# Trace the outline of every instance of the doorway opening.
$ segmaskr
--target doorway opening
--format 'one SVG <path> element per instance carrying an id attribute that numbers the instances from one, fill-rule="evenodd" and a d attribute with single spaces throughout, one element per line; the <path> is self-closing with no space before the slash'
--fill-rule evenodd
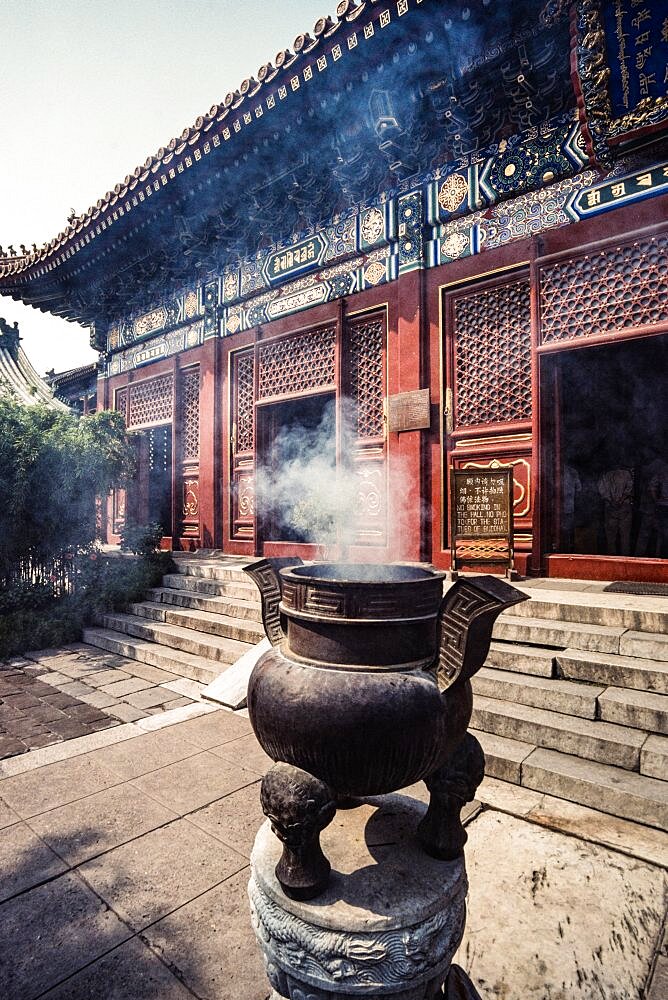
<path id="1" fill-rule="evenodd" d="M 171 423 L 144 430 L 138 433 L 137 476 L 133 516 L 139 524 L 158 523 L 166 537 L 172 537 L 173 498 L 172 491 L 172 427 Z"/>
<path id="2" fill-rule="evenodd" d="M 644 558 L 668 558 L 668 436 L 666 424 L 666 401 L 668 386 L 668 336 L 664 335 L 561 352 L 544 359 L 546 410 L 543 493 L 549 552 Z"/>
<path id="3" fill-rule="evenodd" d="M 336 490 L 337 449 L 335 394 L 328 393 L 309 396 L 258 407 L 257 427 L 258 433 L 257 502 L 259 543 L 285 542 L 320 545 L 330 544 L 336 540 L 337 526 L 333 501 Z"/>

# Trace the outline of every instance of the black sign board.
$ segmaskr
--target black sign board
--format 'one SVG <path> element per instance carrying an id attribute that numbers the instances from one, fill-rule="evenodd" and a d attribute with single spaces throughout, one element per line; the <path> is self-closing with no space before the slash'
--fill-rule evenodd
<path id="1" fill-rule="evenodd" d="M 452 568 L 454 572 L 464 564 L 483 564 L 505 565 L 509 572 L 513 567 L 513 478 L 511 469 L 458 469 L 451 472 L 451 522 Z"/>

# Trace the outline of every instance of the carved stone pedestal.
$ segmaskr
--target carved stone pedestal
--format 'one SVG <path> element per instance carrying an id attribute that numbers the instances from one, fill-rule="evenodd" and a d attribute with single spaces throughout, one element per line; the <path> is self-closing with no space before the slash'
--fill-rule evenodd
<path id="1" fill-rule="evenodd" d="M 426 856 L 417 839 L 415 830 L 426 809 L 423 804 L 400 793 L 366 801 L 357 808 L 338 812 L 333 822 L 322 834 L 322 845 L 333 866 L 328 888 L 314 900 L 300 901 L 286 897 L 274 873 L 283 849 L 266 821 L 257 835 L 251 860 L 250 900 L 253 925 L 263 954 L 274 1000 L 337 1000 L 356 997 L 382 1000 L 434 1000 L 441 991 L 464 931 L 467 882 L 463 855 L 449 862 Z"/>

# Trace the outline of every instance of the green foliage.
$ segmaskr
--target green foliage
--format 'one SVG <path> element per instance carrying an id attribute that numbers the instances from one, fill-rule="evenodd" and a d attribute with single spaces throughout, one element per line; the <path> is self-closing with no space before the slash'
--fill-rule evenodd
<path id="1" fill-rule="evenodd" d="M 66 552 L 88 551 L 94 545 L 96 530 L 96 497 L 106 496 L 112 487 L 124 484 L 134 469 L 134 452 L 126 433 L 120 413 L 105 411 L 80 419 L 39 406 L 26 408 L 3 398 L 0 403 L 0 580 L 6 583 L 15 576 L 21 563 L 46 563 Z"/>
<path id="2" fill-rule="evenodd" d="M 112 488 L 125 485 L 134 470 L 134 449 L 127 436 L 120 413 L 105 411 L 80 419 L 39 406 L 23 407 L 10 400 L 0 399 L 0 658 L 30 649 L 54 646 L 81 638 L 81 630 L 99 611 L 115 609 L 144 596 L 166 570 L 156 554 L 142 558 L 106 558 L 95 550 L 97 498 L 106 496 Z"/>
<path id="3" fill-rule="evenodd" d="M 93 622 L 96 614 L 125 608 L 129 603 L 144 599 L 147 591 L 160 583 L 162 576 L 173 567 L 170 553 L 154 553 L 146 557 L 120 556 L 105 556 L 96 551 L 92 551 L 76 560 L 76 588 L 73 593 L 55 600 L 48 585 L 35 586 L 19 583 L 5 589 L 0 595 L 0 659 L 29 650 L 53 647 L 81 639 L 82 629 Z"/>
<path id="4" fill-rule="evenodd" d="M 158 551 L 164 532 L 162 526 L 155 521 L 146 525 L 139 525 L 129 521 L 122 530 L 120 546 L 121 551 L 134 553 L 138 555 L 149 556 Z"/>

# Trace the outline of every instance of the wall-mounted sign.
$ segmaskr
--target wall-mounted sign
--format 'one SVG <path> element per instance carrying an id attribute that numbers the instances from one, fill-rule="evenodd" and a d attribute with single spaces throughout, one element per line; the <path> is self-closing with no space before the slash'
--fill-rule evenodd
<path id="1" fill-rule="evenodd" d="M 388 431 L 392 433 L 428 429 L 431 425 L 430 389 L 422 389 L 393 395 L 389 397 L 387 410 L 388 418 Z"/>
<path id="2" fill-rule="evenodd" d="M 326 243 L 321 234 L 317 234 L 294 244 L 290 247 L 274 252 L 267 257 L 262 270 L 267 281 L 273 285 L 318 267 L 321 263 L 326 249 Z"/>
<path id="3" fill-rule="evenodd" d="M 665 98 L 667 93 L 666 67 L 668 63 L 668 47 L 667 10 L 664 0 L 644 0 L 637 2 L 630 0 L 613 0 L 602 5 L 607 47 L 611 71 L 609 79 L 609 88 L 613 117 L 619 120 L 643 103 Z"/>
<path id="4" fill-rule="evenodd" d="M 453 572 L 463 565 L 491 564 L 505 566 L 508 571 L 512 569 L 513 559 L 513 478 L 511 469 L 479 470 L 464 470 L 458 469 L 451 472 L 451 555 Z"/>
<path id="5" fill-rule="evenodd" d="M 167 351 L 166 345 L 163 341 L 146 349 L 135 351 L 133 357 L 133 362 L 135 367 L 139 367 L 166 355 Z"/>
<path id="6" fill-rule="evenodd" d="M 572 195 L 566 207 L 568 214 L 576 221 L 631 203 L 650 197 L 668 193 L 668 163 L 663 163 L 638 172 L 610 180 L 576 192 Z"/>
<path id="7" fill-rule="evenodd" d="M 668 127 L 668 20 L 666 14 L 666 0 L 578 0 L 578 30 L 577 65 L 583 100 L 583 120 L 592 136 L 595 149 L 605 150 L 607 146 L 626 141 L 635 136 Z"/>

